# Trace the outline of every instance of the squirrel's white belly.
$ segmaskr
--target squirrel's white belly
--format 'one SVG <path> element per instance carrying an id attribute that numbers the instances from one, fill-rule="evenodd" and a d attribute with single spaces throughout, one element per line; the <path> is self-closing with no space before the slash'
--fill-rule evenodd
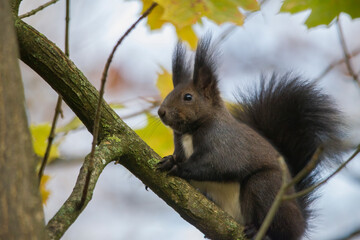
<path id="1" fill-rule="evenodd" d="M 240 184 L 237 182 L 221 182 L 201 181 L 197 181 L 191 180 L 190 183 L 208 198 L 217 204 L 221 208 L 234 218 L 238 222 L 243 224 L 243 219 L 241 214 L 240 201 Z M 185 157 L 188 158 L 192 155 L 193 151 L 193 145 L 192 136 L 188 134 L 182 135 L 182 143 L 184 151 Z"/>

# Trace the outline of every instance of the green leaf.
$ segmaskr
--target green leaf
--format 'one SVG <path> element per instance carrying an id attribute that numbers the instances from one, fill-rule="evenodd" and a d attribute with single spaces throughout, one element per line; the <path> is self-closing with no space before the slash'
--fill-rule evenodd
<path id="1" fill-rule="evenodd" d="M 359 0 L 285 0 L 282 6 L 280 11 L 283 12 L 297 13 L 311 8 L 311 13 L 305 23 L 309 28 L 324 24 L 328 25 L 342 12 L 349 14 L 352 18 L 356 18 L 360 17 L 360 4 Z"/>
<path id="2" fill-rule="evenodd" d="M 51 125 L 48 123 L 43 123 L 45 124 L 33 125 L 30 126 L 30 130 L 32 135 L 33 145 L 34 151 L 38 156 L 43 157 L 45 153 L 47 147 L 48 139 L 49 133 L 50 135 Z M 49 156 L 49 160 L 52 160 L 58 158 L 59 156 L 58 144 L 54 143 L 52 146 Z"/>
<path id="3" fill-rule="evenodd" d="M 149 113 L 146 113 L 147 119 L 147 124 L 144 128 L 136 130 L 135 131 L 149 146 L 161 156 L 166 156 L 172 154 L 174 149 L 172 130 L 161 123 L 159 119 Z"/>

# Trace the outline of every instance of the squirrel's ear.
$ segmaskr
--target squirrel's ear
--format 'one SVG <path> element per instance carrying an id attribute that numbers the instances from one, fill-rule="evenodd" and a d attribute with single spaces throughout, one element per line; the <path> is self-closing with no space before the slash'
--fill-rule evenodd
<path id="1" fill-rule="evenodd" d="M 214 56 L 215 53 L 213 47 L 212 49 L 210 45 L 211 39 L 211 35 L 208 34 L 199 41 L 197 48 L 195 57 L 195 61 L 194 74 L 193 79 L 195 87 L 207 97 L 212 98 L 218 94 L 216 68 Z"/>
<path id="2" fill-rule="evenodd" d="M 172 62 L 173 82 L 173 86 L 175 87 L 181 82 L 189 81 L 189 80 L 191 76 L 191 72 L 189 66 L 189 64 L 186 58 L 186 47 L 179 41 L 176 46 L 173 55 Z"/>

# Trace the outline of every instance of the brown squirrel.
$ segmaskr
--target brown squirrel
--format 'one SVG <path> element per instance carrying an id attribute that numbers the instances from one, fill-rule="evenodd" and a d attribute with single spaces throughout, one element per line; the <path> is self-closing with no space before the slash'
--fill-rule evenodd
<path id="1" fill-rule="evenodd" d="M 225 106 L 224 102 L 220 96 L 216 71 L 216 51 L 211 45 L 211 36 L 200 40 L 196 51 L 193 70 L 186 56 L 186 48 L 179 42 L 173 56 L 173 81 L 174 89 L 164 100 L 158 111 L 161 120 L 174 130 L 175 154 L 163 158 L 158 165 L 158 169 L 187 180 L 206 196 L 233 217 L 238 222 L 246 227 L 245 233 L 250 238 L 255 236 L 265 217 L 282 183 L 282 175 L 277 158 L 283 156 L 287 164 L 289 176 L 294 176 L 307 164 L 318 147 L 339 141 L 341 125 L 340 115 L 330 97 L 320 92 L 314 84 L 288 74 L 278 77 L 274 74 L 268 82 L 263 77 L 259 85 L 249 97 L 240 93 L 238 105 L 230 113 Z M 294 200 L 282 202 L 267 233 L 267 239 L 298 240 L 305 232 L 310 213 L 309 206 L 313 197 L 309 194 Z M 292 193 L 306 188 L 315 182 L 315 170 L 287 193 Z M 333 161 L 337 152 L 333 149 L 319 159 L 321 163 Z"/>

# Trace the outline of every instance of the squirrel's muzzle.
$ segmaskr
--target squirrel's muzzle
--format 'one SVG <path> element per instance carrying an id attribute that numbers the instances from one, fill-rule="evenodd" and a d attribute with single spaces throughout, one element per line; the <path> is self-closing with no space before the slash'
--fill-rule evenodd
<path id="1" fill-rule="evenodd" d="M 164 108 L 160 107 L 158 111 L 158 114 L 161 119 L 165 117 L 166 113 L 166 110 Z"/>

